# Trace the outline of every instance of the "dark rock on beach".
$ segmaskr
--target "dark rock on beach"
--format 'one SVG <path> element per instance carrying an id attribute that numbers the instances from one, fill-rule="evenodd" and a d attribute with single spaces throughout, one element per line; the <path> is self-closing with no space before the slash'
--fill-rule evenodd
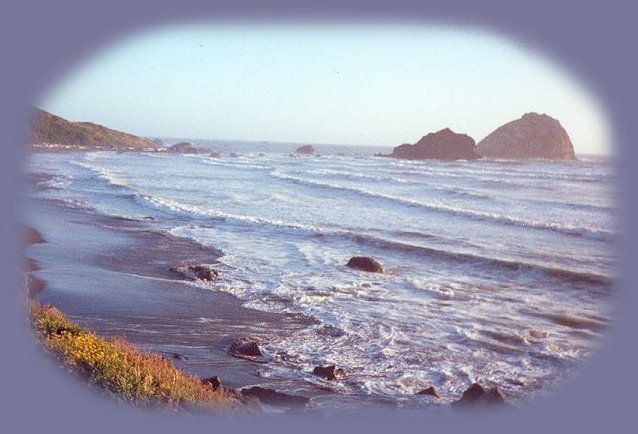
<path id="1" fill-rule="evenodd" d="M 317 376 L 329 381 L 336 380 L 341 380 L 345 378 L 346 374 L 344 370 L 333 365 L 328 366 L 318 366 L 313 369 L 312 373 Z"/>
<path id="2" fill-rule="evenodd" d="M 434 133 L 430 133 L 423 137 L 416 144 L 403 144 L 394 148 L 390 157 L 414 160 L 434 159 L 451 160 L 457 160 L 461 159 L 470 160 L 474 160 L 480 158 L 477 152 L 474 139 L 465 134 L 458 134 L 447 128 Z"/>
<path id="3" fill-rule="evenodd" d="M 259 341 L 255 338 L 250 336 L 235 339 L 230 345 L 228 352 L 231 356 L 261 363 L 266 363 L 270 360 L 261 349 Z"/>
<path id="4" fill-rule="evenodd" d="M 198 150 L 192 143 L 188 142 L 180 142 L 173 145 L 168 148 L 168 152 L 175 153 L 191 154 L 195 154 L 199 152 Z"/>
<path id="5" fill-rule="evenodd" d="M 211 377 L 205 378 L 201 380 L 202 384 L 209 384 L 213 391 L 217 390 L 221 387 L 221 383 L 218 377 L 217 376 L 213 376 Z"/>
<path id="6" fill-rule="evenodd" d="M 170 271 L 178 273 L 183 276 L 191 280 L 213 281 L 217 279 L 218 275 L 218 271 L 214 269 L 202 265 L 186 264 L 178 264 L 170 267 Z"/>
<path id="7" fill-rule="evenodd" d="M 292 409 L 304 409 L 311 399 L 303 396 L 287 394 L 270 389 L 257 386 L 241 389 L 241 394 L 246 397 L 252 397 L 256 398 L 261 402 L 266 405 L 286 407 Z"/>
<path id="8" fill-rule="evenodd" d="M 317 153 L 316 149 L 311 145 L 304 145 L 299 147 L 295 150 L 295 154 L 308 155 L 316 155 Z"/>
<path id="9" fill-rule="evenodd" d="M 520 118 L 501 126 L 478 143 L 477 147 L 478 153 L 487 158 L 504 159 L 530 159 L 539 158 L 557 160 L 572 160 L 576 159 L 573 145 L 569 136 L 558 120 L 545 114 L 527 113 Z"/>
<path id="10" fill-rule="evenodd" d="M 362 257 L 356 256 L 351 258 L 346 265 L 351 268 L 369 272 L 383 273 L 383 269 L 381 265 L 374 259 L 370 257 Z"/>
<path id="11" fill-rule="evenodd" d="M 432 396 L 436 398 L 439 398 L 439 396 L 434 387 L 431 386 L 427 388 L 420 391 L 415 394 L 418 395 L 425 395 Z"/>
<path id="12" fill-rule="evenodd" d="M 504 394 L 497 387 L 489 389 L 486 389 L 478 383 L 473 383 L 466 389 L 461 398 L 457 401 L 452 403 L 453 406 L 459 408 L 472 408 L 477 406 L 494 405 L 504 405 L 507 403 Z"/>

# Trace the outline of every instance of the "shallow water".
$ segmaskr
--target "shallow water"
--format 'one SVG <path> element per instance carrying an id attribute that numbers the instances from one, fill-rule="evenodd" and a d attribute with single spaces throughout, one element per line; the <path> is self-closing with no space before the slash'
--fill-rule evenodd
<path id="1" fill-rule="evenodd" d="M 49 187 L 34 194 L 66 201 L 70 206 L 91 208 L 106 214 L 143 220 L 151 227 L 196 240 L 224 252 L 217 265 L 221 279 L 211 284 L 193 284 L 193 290 L 225 291 L 241 298 L 247 307 L 274 312 L 300 312 L 318 319 L 318 324 L 285 336 L 270 336 L 265 349 L 276 356 L 275 362 L 261 368 L 261 375 L 271 379 L 297 377 L 347 395 L 370 395 L 408 405 L 429 399 L 412 394 L 432 384 L 446 402 L 456 399 L 473 380 L 497 385 L 511 398 L 524 398 L 549 387 L 591 357 L 611 320 L 616 237 L 614 189 L 618 179 L 610 163 L 594 159 L 575 162 L 521 161 L 478 161 L 468 162 L 406 161 L 367 156 L 365 147 L 335 147 L 320 157 L 288 157 L 289 150 L 272 150 L 260 156 L 255 148 L 245 147 L 243 156 L 215 158 L 199 155 L 118 154 L 114 153 L 34 154 L 29 171 L 54 175 L 41 181 Z M 327 383 L 309 374 L 315 365 L 331 363 L 343 367 L 349 374 L 346 382 Z M 343 265 L 354 255 L 372 256 L 384 266 L 385 274 L 370 274 L 349 269 Z M 199 327 L 215 327 L 215 318 L 201 318 Z"/>

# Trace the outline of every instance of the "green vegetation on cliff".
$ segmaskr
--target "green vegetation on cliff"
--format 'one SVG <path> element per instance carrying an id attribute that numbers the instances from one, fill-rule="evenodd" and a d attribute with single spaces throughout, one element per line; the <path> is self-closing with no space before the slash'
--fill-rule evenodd
<path id="1" fill-rule="evenodd" d="M 87 122 L 72 122 L 34 107 L 29 126 L 29 140 L 31 145 L 58 145 L 89 148 L 90 149 L 104 149 L 133 148 L 138 149 L 154 147 L 153 143 L 146 139 L 137 136 L 107 128 L 103 126 Z"/>

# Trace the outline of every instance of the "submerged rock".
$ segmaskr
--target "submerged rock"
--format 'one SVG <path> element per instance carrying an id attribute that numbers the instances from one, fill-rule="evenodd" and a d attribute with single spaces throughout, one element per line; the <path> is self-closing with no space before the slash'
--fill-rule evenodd
<path id="1" fill-rule="evenodd" d="M 457 401 L 451 404 L 455 407 L 471 408 L 477 406 L 492 405 L 506 405 L 506 399 L 501 390 L 496 387 L 490 389 L 486 389 L 478 383 L 473 383 L 466 389 L 461 398 Z"/>
<path id="2" fill-rule="evenodd" d="M 474 139 L 465 134 L 458 134 L 447 128 L 434 133 L 430 133 L 423 137 L 416 144 L 403 144 L 394 148 L 391 157 L 398 158 L 416 160 L 431 159 L 454 160 L 464 159 L 467 160 L 474 160 L 480 157 L 476 150 L 476 145 Z"/>
<path id="3" fill-rule="evenodd" d="M 187 278 L 191 280 L 213 281 L 216 280 L 219 274 L 217 270 L 208 267 L 203 265 L 185 264 L 178 264 L 170 267 L 170 271 L 178 273 Z"/>
<path id="4" fill-rule="evenodd" d="M 311 145 L 304 145 L 299 147 L 295 150 L 295 154 L 310 155 L 316 155 L 317 153 L 316 149 Z"/>
<path id="5" fill-rule="evenodd" d="M 329 381 L 334 380 L 341 380 L 345 378 L 346 374 L 344 370 L 340 368 L 338 368 L 334 365 L 327 366 L 318 366 L 313 369 L 312 373 L 317 376 Z"/>
<path id="6" fill-rule="evenodd" d="M 362 257 L 356 256 L 351 258 L 346 265 L 351 268 L 369 272 L 383 273 L 383 269 L 381 265 L 374 259 L 370 257 Z"/>
<path id="7" fill-rule="evenodd" d="M 265 388 L 258 386 L 252 386 L 254 387 L 244 388 L 240 391 L 243 396 L 256 398 L 264 404 L 274 406 L 280 406 L 295 409 L 303 409 L 310 402 L 310 398 L 297 395 L 292 395 Z"/>
<path id="8" fill-rule="evenodd" d="M 572 160 L 576 159 L 573 145 L 567 133 L 558 120 L 545 114 L 527 113 L 519 119 L 510 122 L 498 128 L 477 144 L 478 153 L 487 158 L 506 159 L 527 159 L 540 158 L 558 160 Z"/>

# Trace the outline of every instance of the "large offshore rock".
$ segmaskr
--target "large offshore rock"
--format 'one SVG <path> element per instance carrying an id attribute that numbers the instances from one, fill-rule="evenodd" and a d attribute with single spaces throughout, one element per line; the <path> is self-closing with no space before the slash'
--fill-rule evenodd
<path id="1" fill-rule="evenodd" d="M 465 134 L 458 134 L 447 128 L 434 133 L 430 133 L 423 137 L 414 145 L 408 144 L 403 144 L 394 148 L 390 157 L 416 160 L 429 159 L 456 160 L 462 159 L 469 160 L 474 160 L 480 158 L 476 151 L 476 145 L 474 139 Z"/>
<path id="2" fill-rule="evenodd" d="M 557 160 L 572 160 L 576 159 L 573 145 L 569 136 L 558 120 L 545 114 L 527 113 L 520 118 L 501 126 L 478 143 L 477 148 L 479 154 L 486 158 L 501 159 L 532 159 L 537 158 Z"/>

